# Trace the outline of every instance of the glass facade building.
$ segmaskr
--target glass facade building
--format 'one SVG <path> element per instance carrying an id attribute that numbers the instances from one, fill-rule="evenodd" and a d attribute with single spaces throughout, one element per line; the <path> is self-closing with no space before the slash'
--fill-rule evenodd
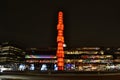
<path id="1" fill-rule="evenodd" d="M 100 68 L 100 66 L 104 66 L 103 67 L 107 65 L 108 64 L 112 63 L 113 62 L 112 59 L 113 61 L 113 56 L 108 54 L 106 56 L 102 48 L 98 47 L 80 47 L 82 48 L 78 48 L 71 50 L 69 50 L 65 52 L 65 65 L 66 65 L 65 69 L 68 70 L 84 71 L 95 71 L 104 70 L 104 68 Z"/>
<path id="2" fill-rule="evenodd" d="M 64 66 L 64 70 L 67 71 L 112 71 L 119 70 L 120 68 L 120 52 L 119 48 L 111 48 L 95 47 L 81 47 L 79 48 L 69 49 L 65 49 Z M 50 50 L 51 49 L 42 50 L 34 48 L 35 49 L 32 49 L 28 50 L 26 56 L 25 55 L 26 63 L 29 64 L 29 68 L 31 64 L 34 64 L 34 67 L 37 67 L 35 68 L 41 70 L 41 68 L 44 64 L 45 65 L 47 66 L 47 70 L 57 70 L 57 65 L 56 67 L 57 61 L 56 54 L 56 50 L 55 48 Z"/>
<path id="3" fill-rule="evenodd" d="M 58 70 L 56 69 L 57 67 L 57 60 L 56 53 L 56 49 L 42 49 L 34 48 L 30 48 L 26 50 L 26 55 L 25 56 L 27 69 L 30 70 L 31 70 L 31 64 L 34 68 L 34 70 L 36 70 L 39 71 L 37 70 L 41 71 L 54 70 Z"/>
<path id="4" fill-rule="evenodd" d="M 5 68 L 6 67 L 14 69 L 12 70 L 17 70 L 19 65 L 20 64 L 25 62 L 24 55 L 25 57 L 25 53 L 24 50 L 13 44 L 9 42 L 4 42 L 6 43 L 2 43 L 0 47 L 0 67 L 4 67 Z"/>
<path id="5" fill-rule="evenodd" d="M 65 48 L 64 59 L 64 71 L 120 71 L 120 48 L 118 47 L 98 47 L 82 47 L 78 48 L 69 48 L 71 49 Z M 4 66 L 5 67 L 12 67 L 12 70 L 18 70 L 22 71 L 26 70 L 39 71 L 57 71 L 58 69 L 57 62 L 57 58 L 56 54 L 57 50 L 56 48 L 27 48 L 25 53 L 23 49 L 22 49 L 17 46 L 11 44 L 5 43 L 0 46 L 0 68 Z"/>

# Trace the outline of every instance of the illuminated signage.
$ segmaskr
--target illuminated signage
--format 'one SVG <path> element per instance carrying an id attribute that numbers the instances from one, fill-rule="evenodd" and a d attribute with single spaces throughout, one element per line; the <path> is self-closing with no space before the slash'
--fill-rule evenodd
<path id="1" fill-rule="evenodd" d="M 44 58 L 42 59 L 47 58 L 56 58 L 56 56 L 52 55 L 26 55 L 25 58 Z"/>

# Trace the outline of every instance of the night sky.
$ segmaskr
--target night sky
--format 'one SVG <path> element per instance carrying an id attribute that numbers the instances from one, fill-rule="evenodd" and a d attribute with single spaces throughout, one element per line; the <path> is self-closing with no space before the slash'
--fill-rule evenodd
<path id="1" fill-rule="evenodd" d="M 67 47 L 71 47 L 90 46 L 120 46 L 120 9 L 119 2 L 115 2 L 111 1 L 107 2 L 93 2 L 89 0 L 85 2 L 79 2 L 82 0 L 1 0 L 0 3 L 0 42 L 8 41 L 12 41 L 16 42 L 20 45 L 22 44 L 23 46 L 28 48 L 31 47 L 35 47 L 39 48 L 44 47 L 56 47 L 57 42 L 56 41 L 57 32 L 56 29 L 57 21 L 57 17 L 58 11 L 62 10 L 64 14 L 64 19 L 65 31 L 64 29 L 65 42 L 67 45 Z"/>

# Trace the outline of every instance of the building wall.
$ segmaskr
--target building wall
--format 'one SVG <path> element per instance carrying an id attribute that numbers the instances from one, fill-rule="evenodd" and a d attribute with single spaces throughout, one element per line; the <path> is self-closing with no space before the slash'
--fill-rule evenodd
<path id="1" fill-rule="evenodd" d="M 24 62 L 25 51 L 16 46 L 11 45 L 13 44 L 5 43 L 7 44 L 2 44 L 0 50 L 0 63 L 6 63 L 4 64 L 11 63 L 20 63 Z"/>

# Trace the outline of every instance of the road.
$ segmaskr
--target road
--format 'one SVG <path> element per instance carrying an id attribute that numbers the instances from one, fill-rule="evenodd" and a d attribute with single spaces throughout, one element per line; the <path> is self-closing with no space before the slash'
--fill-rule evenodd
<path id="1" fill-rule="evenodd" d="M 99 75 L 94 75 L 96 74 L 92 75 L 86 74 L 87 75 L 83 74 L 85 75 L 68 74 L 70 75 L 66 74 L 56 74 L 52 75 L 54 74 L 44 75 L 17 75 L 19 74 L 15 75 L 16 74 L 12 75 L 14 74 L 10 75 L 11 74 L 7 75 L 9 74 L 5 75 L 0 75 L 0 80 L 4 79 L 5 80 L 6 79 L 13 80 L 11 79 L 16 80 L 120 80 L 120 74 L 107 74 L 101 75 L 103 74 Z"/>
<path id="2" fill-rule="evenodd" d="M 1 75 L 0 78 L 0 80 L 4 79 L 2 80 L 6 79 L 10 79 L 11 80 L 11 79 L 16 80 L 49 80 L 49 79 L 45 77 L 39 76 L 35 77 L 37 76 L 32 76 L 20 75 Z"/>

